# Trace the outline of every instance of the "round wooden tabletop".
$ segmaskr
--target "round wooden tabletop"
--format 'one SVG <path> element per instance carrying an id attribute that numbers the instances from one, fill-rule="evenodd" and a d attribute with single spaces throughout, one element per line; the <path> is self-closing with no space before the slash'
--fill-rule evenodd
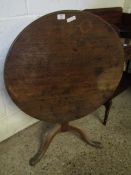
<path id="1" fill-rule="evenodd" d="M 5 84 L 8 92 L 12 99 L 20 109 L 29 115 L 38 119 L 50 122 L 59 123 L 63 123 L 80 118 L 92 112 L 107 101 L 113 94 L 121 78 L 124 63 L 123 48 L 119 39 L 116 33 L 109 24 L 108 24 L 100 18 L 90 13 L 78 11 L 60 11 L 42 17 L 32 23 L 21 32 L 12 45 L 6 59 L 4 73 Z"/>

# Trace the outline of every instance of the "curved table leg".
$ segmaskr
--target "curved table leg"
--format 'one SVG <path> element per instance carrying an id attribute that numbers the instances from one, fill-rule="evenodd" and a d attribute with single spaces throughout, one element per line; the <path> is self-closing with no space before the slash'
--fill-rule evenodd
<path id="1" fill-rule="evenodd" d="M 61 125 L 57 125 L 56 127 L 49 132 L 45 138 L 40 146 L 39 150 L 38 151 L 34 157 L 30 159 L 29 163 L 31 164 L 29 165 L 33 165 L 32 166 L 39 162 L 40 160 L 47 150 L 51 142 L 55 135 L 61 131 Z"/>
<path id="2" fill-rule="evenodd" d="M 98 148 L 102 148 L 102 146 L 100 142 L 98 142 L 90 140 L 90 139 L 85 132 L 85 131 L 77 127 L 69 125 L 68 128 L 70 130 L 72 130 L 80 134 L 81 138 L 87 143 L 92 146 Z"/>
<path id="3" fill-rule="evenodd" d="M 109 114 L 112 104 L 112 100 L 107 101 L 104 105 L 106 109 L 105 112 L 105 114 L 103 124 L 106 125 L 107 123 L 108 118 Z"/>
<path id="4" fill-rule="evenodd" d="M 80 134 L 81 138 L 87 143 L 92 146 L 98 148 L 102 148 L 101 143 L 99 142 L 94 141 L 90 140 L 86 133 L 85 132 L 85 131 L 80 128 L 70 125 L 68 124 L 70 123 L 64 123 L 60 125 L 58 125 L 48 133 L 44 140 L 40 146 L 40 147 L 38 151 L 34 157 L 30 159 L 29 164 L 30 162 L 30 166 L 31 164 L 32 166 L 39 162 L 43 155 L 44 155 L 50 144 L 55 135 L 60 132 L 73 131 L 74 131 Z"/>

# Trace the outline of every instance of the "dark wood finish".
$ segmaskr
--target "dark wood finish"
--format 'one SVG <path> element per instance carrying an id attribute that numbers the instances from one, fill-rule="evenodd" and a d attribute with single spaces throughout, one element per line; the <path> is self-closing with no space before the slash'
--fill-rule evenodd
<path id="1" fill-rule="evenodd" d="M 127 39 L 131 38 L 131 14 L 123 13 L 123 9 L 120 7 L 115 7 L 113 8 L 107 8 L 91 9 L 86 9 L 83 11 L 88 12 L 92 12 L 94 14 L 99 16 L 112 25 L 112 26 L 117 32 L 120 36 L 122 38 L 127 38 Z M 125 52 L 125 57 L 126 61 L 131 60 L 131 46 L 129 46 L 124 48 Z"/>
<path id="2" fill-rule="evenodd" d="M 103 124 L 106 125 L 107 123 L 108 118 L 109 114 L 112 104 L 112 100 L 109 100 L 104 104 L 105 108 L 105 114 Z"/>
<path id="3" fill-rule="evenodd" d="M 124 45 L 124 51 L 125 57 L 124 55 L 125 60 L 127 63 L 127 68 L 129 63 L 129 62 L 131 59 L 131 47 L 130 43 L 131 35 L 131 14 L 123 13 L 123 9 L 120 7 L 116 7 L 114 8 L 107 8 L 91 9 L 87 9 L 83 11 L 88 12 L 90 12 L 89 11 L 99 16 L 105 20 L 105 21 L 109 22 L 112 26 L 117 32 L 121 38 L 125 38 L 125 44 L 127 45 Z M 110 109 L 111 109 L 111 105 L 113 97 L 117 96 L 129 87 L 131 86 L 131 74 L 129 74 L 126 72 L 124 72 L 120 83 L 112 98 L 105 103 L 104 105 L 106 109 L 105 112 L 103 124 L 106 125 Z"/>
<path id="4" fill-rule="evenodd" d="M 110 25 L 106 23 L 100 18 L 90 13 L 77 11 L 64 11 L 62 12 L 56 12 L 42 17 L 31 24 L 17 37 L 10 50 L 5 63 L 4 77 L 7 90 L 9 94 L 18 107 L 28 114 L 38 119 L 50 122 L 59 123 L 66 122 L 80 118 L 90 113 L 106 102 L 113 94 L 121 78 L 123 67 L 123 50 L 119 38 Z M 57 13 L 65 13 L 67 18 L 68 17 L 76 15 L 77 20 L 67 24 L 66 20 L 61 21 L 57 20 Z"/>
<path id="5" fill-rule="evenodd" d="M 126 61 L 131 61 L 131 45 L 129 46 L 124 47 L 125 57 Z"/>
<path id="6" fill-rule="evenodd" d="M 123 13 L 122 16 L 122 25 L 125 26 L 131 27 L 131 14 L 125 13 Z"/>
<path id="7" fill-rule="evenodd" d="M 131 27 L 127 26 L 121 26 L 120 29 L 120 34 L 121 38 L 131 38 Z"/>
<path id="8" fill-rule="evenodd" d="M 100 142 L 91 141 L 82 129 L 69 125 L 69 121 L 80 118 L 93 111 L 101 105 L 111 98 L 121 78 L 124 62 L 124 53 L 118 36 L 112 27 L 100 18 L 90 13 L 77 11 L 64 11 L 53 13 L 40 18 L 24 29 L 14 42 L 8 54 L 5 64 L 4 74 L 5 84 L 8 92 L 12 99 L 20 109 L 22 109 L 25 113 L 41 120 L 57 123 L 61 124 L 57 126 L 48 134 L 37 153 L 30 161 L 30 165 L 35 165 L 42 157 L 45 153 L 51 141 L 57 133 L 72 130 L 79 133 L 82 139 L 90 145 L 101 148 Z M 57 13 L 65 13 L 67 18 L 76 15 L 76 20 L 69 23 L 64 20 L 57 20 Z"/>
<path id="9" fill-rule="evenodd" d="M 123 13 L 122 14 L 122 20 L 121 24 L 119 28 L 120 28 L 120 36 L 124 38 L 129 39 L 130 38 L 131 40 L 131 14 Z"/>
<path id="10" fill-rule="evenodd" d="M 33 166 L 39 162 L 46 152 L 52 140 L 55 136 L 57 134 L 60 132 L 61 132 L 61 125 L 56 125 L 58 126 L 54 126 L 56 127 L 54 128 L 48 133 L 46 137 L 45 136 L 44 134 L 43 138 L 45 139 L 43 139 L 39 149 L 37 153 L 36 152 L 35 156 L 30 159 L 29 163 L 32 167 Z"/>
<path id="11" fill-rule="evenodd" d="M 120 7 L 116 7 L 112 8 L 107 8 L 91 9 L 87 9 L 83 11 L 90 12 L 99 16 L 112 25 L 117 26 L 117 27 L 121 25 L 122 21 L 122 8 Z"/>

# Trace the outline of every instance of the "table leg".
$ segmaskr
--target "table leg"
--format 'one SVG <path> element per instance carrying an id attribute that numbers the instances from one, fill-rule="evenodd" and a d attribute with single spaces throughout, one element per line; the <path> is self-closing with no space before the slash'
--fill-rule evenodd
<path id="1" fill-rule="evenodd" d="M 29 163 L 31 164 L 29 165 L 33 165 L 32 166 L 39 162 L 40 160 L 43 156 L 47 150 L 51 142 L 55 135 L 61 131 L 61 125 L 57 125 L 55 128 L 50 131 L 44 139 L 41 145 L 40 146 L 39 150 L 38 151 L 34 157 L 30 159 Z"/>
<path id="2" fill-rule="evenodd" d="M 68 121 L 67 123 L 64 123 L 60 125 L 58 125 L 48 133 L 44 140 L 40 146 L 39 150 L 38 151 L 34 157 L 30 159 L 30 165 L 32 165 L 32 166 L 39 162 L 47 150 L 51 142 L 55 135 L 59 133 L 59 132 L 74 131 L 80 134 L 81 138 L 87 143 L 92 146 L 98 148 L 102 148 L 101 143 L 99 142 L 94 141 L 90 140 L 85 131 L 75 126 L 69 125 Z"/>
<path id="3" fill-rule="evenodd" d="M 92 141 L 87 135 L 85 131 L 80 128 L 79 128 L 75 126 L 69 125 L 68 129 L 69 127 L 69 131 L 70 130 L 74 131 L 80 134 L 81 138 L 87 143 L 91 146 L 98 148 L 102 148 L 102 147 L 101 143 L 96 141 Z"/>
<path id="4" fill-rule="evenodd" d="M 112 100 L 107 101 L 104 105 L 106 109 L 105 112 L 105 114 L 103 124 L 106 125 L 107 123 L 108 118 L 109 114 L 112 104 Z"/>

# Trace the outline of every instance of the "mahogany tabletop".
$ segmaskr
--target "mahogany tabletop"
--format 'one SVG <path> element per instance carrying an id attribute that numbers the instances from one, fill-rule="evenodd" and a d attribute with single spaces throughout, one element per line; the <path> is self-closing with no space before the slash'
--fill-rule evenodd
<path id="1" fill-rule="evenodd" d="M 123 48 L 119 38 L 113 28 L 101 18 L 90 13 L 78 11 L 60 11 L 49 14 L 38 19 L 25 28 L 18 36 L 13 43 L 10 49 L 5 62 L 4 75 L 5 85 L 10 96 L 18 107 L 27 114 L 38 119 L 55 123 L 62 123 L 81 118 L 97 109 L 101 105 L 105 103 L 113 94 L 121 78 L 123 70 L 124 60 Z"/>

